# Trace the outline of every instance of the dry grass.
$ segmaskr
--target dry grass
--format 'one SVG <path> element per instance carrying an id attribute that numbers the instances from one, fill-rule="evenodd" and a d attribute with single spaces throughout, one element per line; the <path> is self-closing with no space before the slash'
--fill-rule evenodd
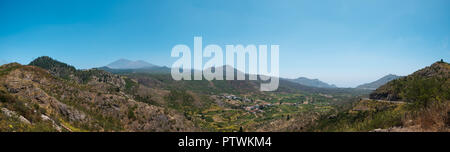
<path id="1" fill-rule="evenodd" d="M 425 108 L 423 108 L 415 112 L 411 112 L 407 114 L 403 120 L 403 123 L 405 127 L 409 127 L 417 129 L 420 129 L 416 131 L 424 131 L 445 132 L 450 131 L 450 123 L 449 119 L 450 109 L 450 101 L 446 101 L 442 102 L 433 102 L 432 104 Z"/>

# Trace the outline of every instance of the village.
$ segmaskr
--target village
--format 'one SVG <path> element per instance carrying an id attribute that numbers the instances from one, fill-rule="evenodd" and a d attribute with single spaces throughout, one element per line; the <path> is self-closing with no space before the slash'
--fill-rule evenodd
<path id="1" fill-rule="evenodd" d="M 225 95 L 220 95 L 219 98 L 223 99 L 228 103 L 236 105 L 240 103 L 238 102 L 245 103 L 253 103 L 254 105 L 243 106 L 242 108 L 246 111 L 247 111 L 254 114 L 257 113 L 263 113 L 265 108 L 271 107 L 277 105 L 281 105 L 298 106 L 304 104 L 308 104 L 310 103 L 309 100 L 296 102 L 295 103 L 285 102 L 270 103 L 263 100 L 257 100 L 244 97 L 240 97 L 235 95 L 229 94 L 223 94 Z"/>

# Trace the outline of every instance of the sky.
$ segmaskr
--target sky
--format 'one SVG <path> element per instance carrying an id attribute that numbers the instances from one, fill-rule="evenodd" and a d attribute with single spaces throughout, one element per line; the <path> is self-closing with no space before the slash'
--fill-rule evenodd
<path id="1" fill-rule="evenodd" d="M 27 64 L 35 58 L 46 55 L 81 69 L 100 67 L 122 58 L 133 60 L 143 60 L 153 64 L 170 67 L 178 58 L 170 58 L 171 48 L 178 44 L 185 44 L 193 48 L 193 38 L 200 35 L 203 39 L 203 45 L 216 44 L 224 49 L 226 44 L 280 45 L 280 76 L 287 78 L 305 77 L 318 79 L 342 87 L 351 87 L 376 80 L 387 74 L 407 75 L 436 61 L 443 59 L 448 62 L 450 55 L 449 41 L 450 33 L 450 0 L 314 0 L 309 1 L 299 0 L 213 0 L 133 0 L 129 1 L 121 0 L 0 0 L 0 61 Z"/>

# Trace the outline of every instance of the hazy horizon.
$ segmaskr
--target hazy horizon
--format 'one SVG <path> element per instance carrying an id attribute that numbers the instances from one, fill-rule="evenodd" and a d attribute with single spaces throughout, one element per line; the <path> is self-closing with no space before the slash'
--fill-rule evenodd
<path id="1" fill-rule="evenodd" d="M 0 62 L 17 62 L 25 64 L 40 56 L 48 56 L 81 69 L 100 67 L 122 58 L 132 60 L 141 60 L 157 65 L 170 67 L 176 59 L 170 57 L 171 48 L 178 44 L 185 44 L 193 48 L 193 36 L 203 36 L 203 45 L 218 44 L 223 48 L 226 44 L 251 44 L 280 45 L 280 77 L 287 78 L 305 77 L 319 80 L 342 87 L 354 87 L 361 84 L 371 82 L 389 74 L 404 76 L 442 59 L 448 62 L 450 54 L 448 45 L 450 34 L 450 23 L 449 19 L 450 1 L 444 0 L 397 0 L 355 1 L 351 0 L 319 2 L 315 1 L 223 1 L 219 2 L 203 1 L 188 2 L 184 1 L 147 1 L 143 0 L 129 1 L 112 0 L 108 1 L 63 1 L 49 0 L 24 2 L 10 0 L 0 1 L 0 20 L 4 23 L 0 24 Z"/>

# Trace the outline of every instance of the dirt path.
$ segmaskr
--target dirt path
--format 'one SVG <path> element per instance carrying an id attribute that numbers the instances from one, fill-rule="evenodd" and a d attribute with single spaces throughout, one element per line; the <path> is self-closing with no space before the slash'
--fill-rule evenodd
<path id="1" fill-rule="evenodd" d="M 366 98 L 363 98 L 363 100 L 370 100 L 374 101 L 387 103 L 400 104 L 405 104 L 408 102 L 402 101 L 396 101 L 382 100 L 378 100 Z"/>

